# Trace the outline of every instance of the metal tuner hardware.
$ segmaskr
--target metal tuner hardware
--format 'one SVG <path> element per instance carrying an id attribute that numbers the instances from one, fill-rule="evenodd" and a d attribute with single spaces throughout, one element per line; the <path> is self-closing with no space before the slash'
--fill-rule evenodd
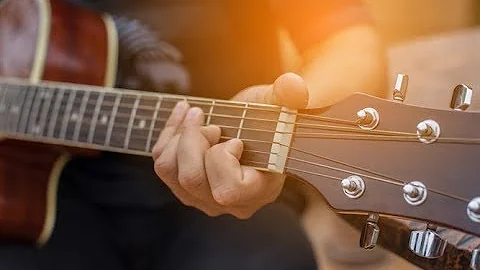
<path id="1" fill-rule="evenodd" d="M 409 78 L 408 75 L 400 74 L 398 74 L 396 80 L 393 92 L 393 100 L 400 102 L 402 102 L 405 100 L 407 91 Z"/>
<path id="2" fill-rule="evenodd" d="M 435 142 L 439 137 L 440 135 L 440 127 L 439 125 L 436 121 L 428 119 L 430 120 L 425 120 L 421 122 L 417 125 L 417 129 L 416 131 L 418 139 L 422 142 L 428 144 Z"/>
<path id="3" fill-rule="evenodd" d="M 470 268 L 474 270 L 480 270 L 480 249 L 475 249 L 472 251 L 472 255 L 470 264 Z"/>
<path id="4" fill-rule="evenodd" d="M 426 230 L 412 231 L 410 236 L 409 243 L 409 248 L 412 252 L 418 256 L 429 259 L 433 259 L 438 258 L 442 256 L 445 250 L 447 243 L 447 241 L 443 239 L 438 235 L 436 231 L 437 227 L 434 225 L 428 224 Z"/>
<path id="5" fill-rule="evenodd" d="M 341 185 L 344 193 L 347 197 L 354 199 L 358 198 L 362 196 L 365 190 L 365 184 L 362 178 L 358 176 L 354 175 L 353 175 L 346 178 L 341 181 Z"/>
<path id="6" fill-rule="evenodd" d="M 460 84 L 455 87 L 453 91 L 451 100 L 450 104 L 450 108 L 454 110 L 461 111 L 465 111 L 471 104 L 473 93 L 472 88 L 464 84 Z"/>
<path id="7" fill-rule="evenodd" d="M 360 242 L 359 240 L 360 247 L 364 248 L 365 249 L 373 249 L 376 245 L 380 231 L 380 229 L 378 225 L 379 216 L 377 213 L 373 213 L 368 216 L 366 223 L 363 228 L 361 233 Z"/>
<path id="8" fill-rule="evenodd" d="M 421 182 L 417 181 L 413 181 L 403 186 L 403 194 L 405 201 L 411 205 L 419 205 L 423 203 L 427 198 L 427 189 L 425 185 Z"/>
<path id="9" fill-rule="evenodd" d="M 378 126 L 379 122 L 379 113 L 373 108 L 365 108 L 363 109 L 358 111 L 357 114 L 357 122 L 359 127 L 365 130 L 370 130 L 374 129 Z"/>
<path id="10" fill-rule="evenodd" d="M 467 206 L 467 214 L 468 216 L 472 221 L 480 223 L 480 197 L 476 197 L 471 200 Z"/>

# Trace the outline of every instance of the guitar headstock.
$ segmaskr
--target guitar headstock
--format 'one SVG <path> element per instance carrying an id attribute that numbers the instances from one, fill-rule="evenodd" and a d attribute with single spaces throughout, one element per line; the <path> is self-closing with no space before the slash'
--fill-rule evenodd
<path id="1" fill-rule="evenodd" d="M 480 236 L 480 184 L 475 171 L 480 165 L 480 127 L 474 123 L 480 123 L 480 113 L 465 111 L 471 99 L 472 91 L 467 85 L 460 85 L 455 88 L 450 110 L 441 110 L 403 104 L 408 77 L 399 74 L 394 92 L 394 102 L 362 94 L 355 94 L 332 106 L 321 110 L 310 110 L 299 113 L 286 167 L 288 173 L 314 186 L 326 199 L 333 208 L 340 212 L 358 212 L 370 214 L 362 238 L 367 249 L 378 233 L 375 226 L 379 216 L 385 215 L 423 221 L 429 225 L 425 231 L 412 232 L 410 247 L 418 255 L 431 258 L 441 256 L 443 241 L 435 233 L 435 225 L 447 227 Z M 437 250 L 425 250 L 433 243 Z"/>

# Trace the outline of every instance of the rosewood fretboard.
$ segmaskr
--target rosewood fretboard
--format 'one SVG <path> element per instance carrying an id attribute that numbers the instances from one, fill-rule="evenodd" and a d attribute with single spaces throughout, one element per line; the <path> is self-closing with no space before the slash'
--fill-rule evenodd
<path id="1" fill-rule="evenodd" d="M 274 106 L 171 95 L 156 93 L 109 89 L 66 84 L 49 83 L 36 85 L 8 81 L 0 84 L 0 128 L 7 137 L 88 148 L 144 155 L 149 155 L 175 104 L 182 100 L 187 100 L 191 105 L 202 108 L 205 113 L 206 124 L 215 124 L 222 128 L 222 140 L 233 138 L 243 139 L 246 150 L 241 160 L 246 164 L 267 169 L 274 139 L 282 108 Z"/>

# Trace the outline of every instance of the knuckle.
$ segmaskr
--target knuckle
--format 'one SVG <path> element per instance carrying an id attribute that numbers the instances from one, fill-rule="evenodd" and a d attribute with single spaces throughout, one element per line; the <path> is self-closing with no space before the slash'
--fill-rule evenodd
<path id="1" fill-rule="evenodd" d="M 152 150 L 152 157 L 155 162 L 161 155 L 163 148 L 162 150 L 159 144 L 159 142 L 157 142 L 154 146 Z"/>
<path id="2" fill-rule="evenodd" d="M 237 218 L 240 219 L 245 220 L 251 218 L 255 212 L 256 211 L 248 210 L 242 210 L 238 211 L 232 211 L 231 214 Z"/>
<path id="3" fill-rule="evenodd" d="M 203 171 L 197 169 L 193 169 L 179 174 L 179 182 L 182 187 L 186 189 L 194 189 L 199 187 L 206 181 L 206 177 Z"/>
<path id="4" fill-rule="evenodd" d="M 207 208 L 203 209 L 199 209 L 208 216 L 211 217 L 217 217 L 223 214 L 223 212 L 218 210 Z"/>
<path id="5" fill-rule="evenodd" d="M 175 173 L 176 168 L 175 167 L 175 161 L 169 160 L 161 156 L 155 160 L 154 167 L 155 171 L 161 178 L 163 177 L 167 177 L 172 174 Z"/>
<path id="6" fill-rule="evenodd" d="M 234 205 L 240 201 L 240 193 L 236 190 L 238 189 L 228 188 L 229 189 L 223 188 L 217 188 L 212 191 L 212 195 L 215 201 L 219 204 L 225 206 L 229 206 Z"/>

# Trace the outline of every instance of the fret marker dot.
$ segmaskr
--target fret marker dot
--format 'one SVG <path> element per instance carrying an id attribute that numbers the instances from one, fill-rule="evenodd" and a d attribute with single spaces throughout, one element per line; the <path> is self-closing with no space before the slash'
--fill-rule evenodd
<path id="1" fill-rule="evenodd" d="M 12 106 L 11 109 L 11 113 L 16 114 L 18 114 L 20 112 L 20 108 L 17 106 Z"/>
<path id="2" fill-rule="evenodd" d="M 146 120 L 142 119 L 143 120 L 140 120 L 138 124 L 138 128 L 143 129 L 145 128 L 146 124 Z"/>
<path id="3" fill-rule="evenodd" d="M 77 121 L 79 119 L 79 115 L 76 113 L 72 113 L 71 117 L 71 121 Z"/>
<path id="4" fill-rule="evenodd" d="M 107 124 L 108 120 L 108 116 L 104 115 L 103 115 L 100 120 L 100 123 L 104 125 Z"/>
<path id="5" fill-rule="evenodd" d="M 38 134 L 40 133 L 40 129 L 41 129 L 39 125 L 35 125 L 34 127 L 33 125 L 31 129 L 33 133 Z"/>

